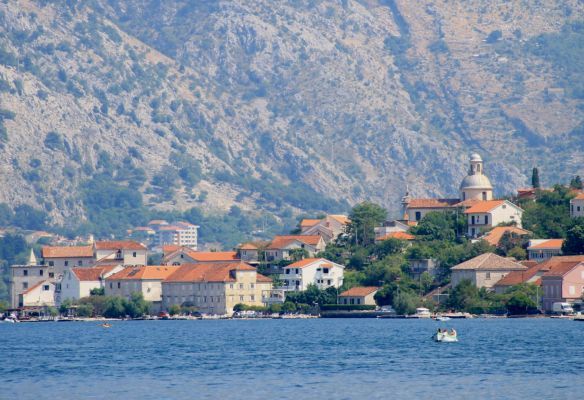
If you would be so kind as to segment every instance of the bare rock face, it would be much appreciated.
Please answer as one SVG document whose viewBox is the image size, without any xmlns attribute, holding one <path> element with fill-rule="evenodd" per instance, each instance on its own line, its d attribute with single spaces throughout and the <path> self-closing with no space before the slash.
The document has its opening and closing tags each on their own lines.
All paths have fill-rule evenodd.
<svg viewBox="0 0 584 400">
<path fill-rule="evenodd" d="M 531 167 L 539 165 L 545 184 L 584 174 L 582 90 L 574 87 L 575 72 L 564 67 L 554 51 L 573 51 L 581 61 L 581 46 L 569 47 L 583 29 L 569 28 L 584 18 L 584 5 L 579 1 L 511 2 L 497 6 L 485 0 L 463 2 L 402 0 L 284 1 L 164 1 L 86 2 L 10 0 L 0 3 L 0 118 L 4 128 L 0 134 L 0 201 L 14 206 L 25 203 L 48 210 L 54 222 L 86 218 L 86 189 L 98 176 L 143 193 L 146 206 L 164 209 L 186 209 L 195 205 L 214 211 L 225 211 L 235 204 L 245 210 L 336 210 L 369 198 L 395 211 L 407 183 L 415 195 L 453 195 L 466 171 L 466 158 L 471 151 L 481 152 L 497 194 L 506 194 L 525 184 Z M 566 48 L 550 48 L 549 37 Z"/>
</svg>

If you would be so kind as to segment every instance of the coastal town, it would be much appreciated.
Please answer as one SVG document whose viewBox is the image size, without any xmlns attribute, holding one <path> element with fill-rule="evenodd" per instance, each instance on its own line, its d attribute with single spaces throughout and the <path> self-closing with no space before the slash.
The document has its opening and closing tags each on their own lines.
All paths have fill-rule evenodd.
<svg viewBox="0 0 584 400">
<path fill-rule="evenodd" d="M 515 196 L 496 199 L 481 156 L 475 153 L 470 156 L 467 176 L 461 181 L 457 198 L 414 198 L 407 189 L 401 201 L 399 218 L 390 219 L 382 207 L 369 203 L 357 204 L 348 215 L 330 214 L 300 219 L 294 232 L 284 232 L 267 240 L 252 240 L 228 250 L 199 250 L 198 225 L 184 221 L 151 220 L 146 226 L 135 227 L 123 238 L 62 238 L 47 232 L 31 232 L 29 242 L 35 243 L 41 239 L 40 253 L 30 246 L 27 262 L 10 265 L 10 302 L 2 311 L 7 319 L 22 320 L 104 318 L 217 318 L 262 316 L 409 317 L 492 315 L 572 315 L 584 310 L 584 194 L 580 178 L 576 177 L 568 187 L 540 188 L 536 172 L 530 188 L 519 188 Z M 526 228 L 557 224 L 557 216 L 544 211 L 546 200 L 564 213 L 563 237 L 544 237 Z M 526 210 L 538 206 L 529 216 Z"/>
</svg>

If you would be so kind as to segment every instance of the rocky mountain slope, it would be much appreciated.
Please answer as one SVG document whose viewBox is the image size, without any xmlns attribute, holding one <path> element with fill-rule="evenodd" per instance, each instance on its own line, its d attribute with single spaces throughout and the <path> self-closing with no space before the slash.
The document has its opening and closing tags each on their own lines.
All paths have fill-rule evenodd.
<svg viewBox="0 0 584 400">
<path fill-rule="evenodd" d="M 86 218 L 95 190 L 107 191 L 108 186 L 127 187 L 143 194 L 146 206 L 162 210 L 200 208 L 209 212 L 225 212 L 233 205 L 254 212 L 266 210 L 280 214 L 319 210 L 338 211 L 365 198 L 379 202 L 394 210 L 408 183 L 414 195 L 453 195 L 466 171 L 466 159 L 470 151 L 480 151 L 499 195 L 526 184 L 531 167 L 539 166 L 544 183 L 566 180 L 576 174 L 584 175 L 583 72 L 584 5 L 576 0 L 506 2 L 498 5 L 487 0 L 453 1 L 384 0 L 192 1 L 180 0 L 76 1 L 6 0 L 0 3 L 0 169 L 0 201 L 13 207 L 23 203 L 47 210 L 55 223 Z"/>
</svg>

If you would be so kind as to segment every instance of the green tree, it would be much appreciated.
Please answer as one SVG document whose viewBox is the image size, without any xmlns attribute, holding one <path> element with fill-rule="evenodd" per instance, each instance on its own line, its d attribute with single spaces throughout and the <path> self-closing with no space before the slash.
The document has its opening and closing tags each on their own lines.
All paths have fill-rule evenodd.
<svg viewBox="0 0 584 400">
<path fill-rule="evenodd" d="M 565 240 L 562 246 L 562 253 L 565 255 L 579 255 L 584 254 L 584 217 L 578 217 L 574 222 L 573 226 L 568 229 Z"/>
<path fill-rule="evenodd" d="M 82 304 L 77 307 L 76 313 L 78 317 L 90 317 L 93 315 L 94 309 L 92 304 Z"/>
<path fill-rule="evenodd" d="M 104 296 L 105 294 L 105 288 L 103 287 L 99 287 L 101 288 L 92 288 L 90 291 L 90 296 Z"/>
<path fill-rule="evenodd" d="M 570 188 L 578 190 L 582 190 L 584 188 L 583 183 L 580 176 L 578 175 L 571 179 L 570 186 Z"/>
<path fill-rule="evenodd" d="M 508 251 L 507 254 L 508 257 L 512 257 L 516 259 L 517 260 L 525 260 L 527 257 L 527 252 L 524 248 L 517 246 Z"/>
<path fill-rule="evenodd" d="M 399 290 L 394 294 L 393 301 L 393 307 L 398 315 L 407 315 L 414 314 L 417 308 L 420 303 L 419 297 L 413 293 L 401 290 Z"/>
<path fill-rule="evenodd" d="M 296 311 L 296 304 L 292 302 L 286 301 L 282 306 L 282 312 L 285 313 L 292 313 Z"/>
<path fill-rule="evenodd" d="M 126 316 L 125 300 L 121 297 L 115 296 L 113 297 L 108 297 L 105 302 L 103 315 L 108 318 L 118 318 Z"/>
<path fill-rule="evenodd" d="M 462 232 L 466 230 L 464 225 L 465 217 L 459 217 L 456 213 L 448 212 L 430 212 L 424 216 L 417 226 L 411 229 L 411 233 L 422 238 L 429 241 L 433 240 L 454 241 L 457 236 L 457 232 Z"/>
<path fill-rule="evenodd" d="M 177 315 L 181 313 L 181 308 L 179 305 L 175 304 L 173 304 L 169 309 L 168 311 L 171 316 Z M 236 305 L 237 306 L 240 304 Z"/>
<path fill-rule="evenodd" d="M 350 222 L 347 227 L 347 232 L 350 237 L 352 242 L 358 245 L 367 246 L 373 244 L 375 237 L 374 228 L 381 225 L 387 219 L 387 211 L 379 205 L 368 202 L 363 202 L 353 207 L 350 213 Z"/>
<path fill-rule="evenodd" d="M 532 176 L 531 180 L 532 186 L 533 188 L 538 189 L 540 188 L 540 184 L 539 173 L 538 168 L 534 167 L 532 171 Z"/>
<path fill-rule="evenodd" d="M 378 258 L 382 258 L 389 255 L 394 254 L 398 254 L 403 252 L 407 245 L 406 241 L 394 238 L 390 238 L 382 241 L 374 246 L 373 252 Z"/>
</svg>

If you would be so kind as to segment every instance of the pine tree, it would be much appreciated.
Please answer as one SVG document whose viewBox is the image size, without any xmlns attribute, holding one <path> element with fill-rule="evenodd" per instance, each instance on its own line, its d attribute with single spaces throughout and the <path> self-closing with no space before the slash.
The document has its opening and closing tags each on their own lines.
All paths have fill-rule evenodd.
<svg viewBox="0 0 584 400">
<path fill-rule="evenodd" d="M 532 171 L 532 187 L 536 189 L 538 189 L 540 188 L 540 184 L 538 168 L 534 167 Z"/>
</svg>

